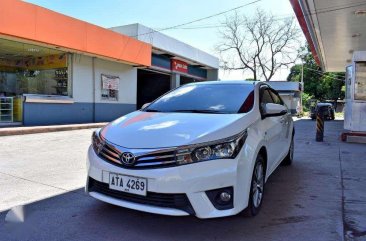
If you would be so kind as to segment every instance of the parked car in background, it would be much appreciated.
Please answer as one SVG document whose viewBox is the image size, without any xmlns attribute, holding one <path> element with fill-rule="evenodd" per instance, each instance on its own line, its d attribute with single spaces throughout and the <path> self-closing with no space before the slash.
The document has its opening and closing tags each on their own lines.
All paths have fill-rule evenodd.
<svg viewBox="0 0 366 241">
<path fill-rule="evenodd" d="M 291 115 L 278 93 L 265 83 L 245 81 L 215 81 L 188 84 L 167 93 L 150 104 L 145 105 L 142 109 L 126 115 L 112 122 L 105 127 L 94 132 L 91 145 L 88 151 L 88 177 L 85 190 L 93 197 L 108 203 L 132 209 L 153 213 L 179 216 L 194 215 L 200 218 L 210 218 L 234 215 L 246 209 L 247 213 L 253 216 L 257 214 L 261 207 L 267 179 L 280 163 L 290 165 L 293 159 L 294 145 L 294 128 Z"/>
<path fill-rule="evenodd" d="M 322 110 L 322 114 L 325 120 L 334 120 L 335 118 L 335 110 L 333 104 L 329 103 L 324 103 L 320 102 L 315 106 L 310 108 L 310 116 L 312 120 L 315 120 L 318 112 L 321 110 Z"/>
</svg>

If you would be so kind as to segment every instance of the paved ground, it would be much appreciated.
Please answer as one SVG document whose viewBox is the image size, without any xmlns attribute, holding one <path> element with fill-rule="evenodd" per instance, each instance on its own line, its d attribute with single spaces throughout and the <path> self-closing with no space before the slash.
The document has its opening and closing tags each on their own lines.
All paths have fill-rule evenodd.
<svg viewBox="0 0 366 241">
<path fill-rule="evenodd" d="M 326 122 L 326 130 L 325 143 L 315 143 L 315 122 L 308 120 L 300 120 L 296 122 L 296 140 L 295 161 L 292 167 L 281 167 L 272 175 L 267 184 L 263 208 L 256 218 L 248 218 L 240 216 L 209 220 L 200 220 L 194 217 L 172 217 L 149 214 L 117 207 L 103 203 L 85 195 L 82 188 L 85 177 L 84 169 L 86 149 L 90 141 L 91 130 L 84 130 L 15 136 L 0 137 L 0 240 L 185 240 L 311 240 L 366 240 L 366 176 L 366 145 L 342 143 L 337 140 L 342 128 L 342 121 L 334 121 Z M 25 203 L 25 222 L 18 224 L 4 222 L 8 208 Z"/>
</svg>

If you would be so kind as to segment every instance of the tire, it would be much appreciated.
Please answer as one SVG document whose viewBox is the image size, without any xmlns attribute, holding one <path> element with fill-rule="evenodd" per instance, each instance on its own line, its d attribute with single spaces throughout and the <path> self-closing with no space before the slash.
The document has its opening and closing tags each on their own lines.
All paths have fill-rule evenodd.
<svg viewBox="0 0 366 241">
<path fill-rule="evenodd" d="M 288 153 L 282 162 L 282 165 L 287 166 L 291 165 L 293 160 L 294 152 L 294 135 L 292 135 L 291 143 L 289 149 Z"/>
<path fill-rule="evenodd" d="M 262 205 L 264 193 L 265 177 L 265 171 L 264 158 L 259 154 L 257 157 L 256 162 L 254 167 L 251 181 L 249 197 L 248 206 L 244 211 L 244 215 L 247 216 L 252 217 L 256 216 L 259 212 Z"/>
</svg>

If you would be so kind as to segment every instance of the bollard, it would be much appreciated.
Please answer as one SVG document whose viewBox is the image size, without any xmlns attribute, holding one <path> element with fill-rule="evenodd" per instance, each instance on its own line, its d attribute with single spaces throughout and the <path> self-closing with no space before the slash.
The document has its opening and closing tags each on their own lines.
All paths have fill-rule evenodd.
<svg viewBox="0 0 366 241">
<path fill-rule="evenodd" d="M 324 116 L 322 108 L 320 108 L 317 110 L 316 119 L 316 141 L 319 142 L 323 142 L 324 134 Z"/>
</svg>

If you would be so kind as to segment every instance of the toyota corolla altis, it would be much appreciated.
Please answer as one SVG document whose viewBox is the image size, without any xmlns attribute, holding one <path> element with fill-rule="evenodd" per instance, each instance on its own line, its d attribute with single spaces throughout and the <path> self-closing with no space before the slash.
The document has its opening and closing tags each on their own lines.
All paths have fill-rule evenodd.
<svg viewBox="0 0 366 241">
<path fill-rule="evenodd" d="M 214 81 L 188 84 L 167 93 L 151 103 L 144 105 L 142 109 L 123 116 L 93 133 L 91 146 L 88 151 L 87 163 L 88 173 L 86 191 L 93 197 L 108 203 L 128 208 L 152 213 L 177 216 L 194 215 L 200 218 L 220 217 L 238 214 L 244 210 L 248 214 L 254 216 L 259 212 L 263 199 L 265 182 L 280 163 L 288 165 L 293 161 L 294 141 L 294 130 L 292 118 L 278 93 L 265 83 L 244 81 Z"/>
</svg>

